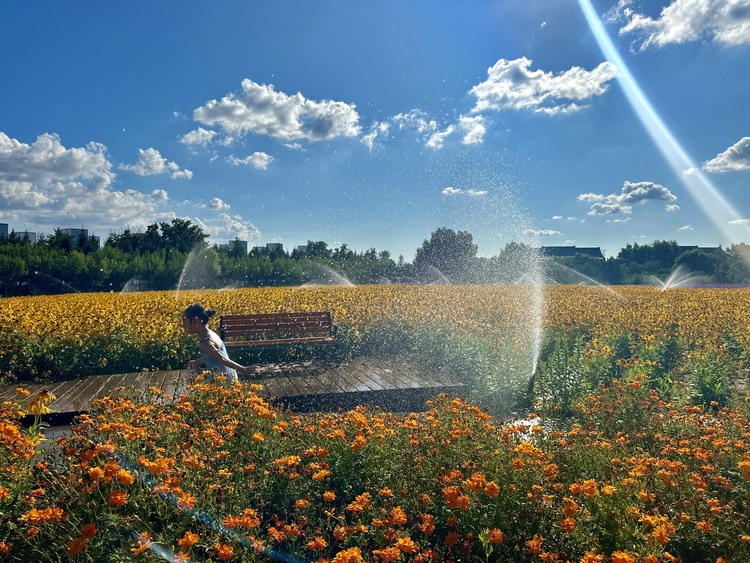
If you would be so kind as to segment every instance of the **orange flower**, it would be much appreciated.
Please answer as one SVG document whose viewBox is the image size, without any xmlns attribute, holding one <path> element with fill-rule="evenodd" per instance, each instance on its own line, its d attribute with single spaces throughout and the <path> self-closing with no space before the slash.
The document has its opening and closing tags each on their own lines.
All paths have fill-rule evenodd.
<svg viewBox="0 0 750 563">
<path fill-rule="evenodd" d="M 585 480 L 582 485 L 583 491 L 586 496 L 595 496 L 598 490 L 597 488 L 597 484 L 595 480 Z"/>
<path fill-rule="evenodd" d="M 446 544 L 448 547 L 452 547 L 454 545 L 458 542 L 459 537 L 458 533 L 454 531 L 450 531 L 446 536 L 445 540 Z"/>
<path fill-rule="evenodd" d="M 419 551 L 419 547 L 411 538 L 407 537 L 403 537 L 398 539 L 395 547 L 401 551 L 408 554 L 414 554 Z"/>
<path fill-rule="evenodd" d="M 532 539 L 525 542 L 526 546 L 526 549 L 529 554 L 538 554 L 541 550 L 541 544 L 544 538 L 540 536 L 535 534 Z"/>
<path fill-rule="evenodd" d="M 310 541 L 306 544 L 308 549 L 312 551 L 321 551 L 327 547 L 327 543 L 322 536 L 316 536 L 315 539 Z"/>
<path fill-rule="evenodd" d="M 382 497 L 391 498 L 393 498 L 394 494 L 392 490 L 388 487 L 384 487 L 378 491 L 378 495 Z"/>
<path fill-rule="evenodd" d="M 497 527 L 492 529 L 488 530 L 488 537 L 490 544 L 496 544 L 501 543 L 503 539 L 503 535 L 501 531 Z"/>
<path fill-rule="evenodd" d="M 342 551 L 336 554 L 331 563 L 361 563 L 364 561 L 360 548 L 354 547 Z"/>
<path fill-rule="evenodd" d="M 295 502 L 295 507 L 298 511 L 304 508 L 308 505 L 309 501 L 305 499 L 300 499 Z"/>
<path fill-rule="evenodd" d="M 127 493 L 120 491 L 115 491 L 111 493 L 109 499 L 109 503 L 114 506 L 124 506 L 126 503 Z"/>
<path fill-rule="evenodd" d="M 142 531 L 139 535 L 137 540 L 139 545 L 130 549 L 134 556 L 139 555 L 148 549 L 149 549 L 152 544 L 152 541 L 150 533 L 146 531 Z"/>
<path fill-rule="evenodd" d="M 406 524 L 407 520 L 406 512 L 400 507 L 396 507 L 391 510 L 391 519 L 392 525 L 396 526 L 400 526 Z"/>
<path fill-rule="evenodd" d="M 569 532 L 573 531 L 576 527 L 577 523 L 575 519 L 573 518 L 565 518 L 561 523 L 561 527 L 563 531 L 568 532 Z"/>
<path fill-rule="evenodd" d="M 358 434 L 355 439 L 353 443 L 351 445 L 351 449 L 355 451 L 361 450 L 367 443 L 367 441 L 363 434 Z"/>
<path fill-rule="evenodd" d="M 485 492 L 489 497 L 494 498 L 498 495 L 500 491 L 500 487 L 493 481 L 489 481 L 485 487 Z"/>
<path fill-rule="evenodd" d="M 712 531 L 712 525 L 708 520 L 704 520 L 697 523 L 696 524 L 696 528 L 702 531 L 707 533 L 711 531 Z"/>
<path fill-rule="evenodd" d="M 616 551 L 611 554 L 611 560 L 610 558 L 611 563 L 635 563 L 636 560 L 636 556 L 628 553 L 627 551 Z"/>
<path fill-rule="evenodd" d="M 573 483 L 569 486 L 569 490 L 570 490 L 572 494 L 579 494 L 583 493 L 583 486 L 579 483 Z"/>
<path fill-rule="evenodd" d="M 122 484 L 127 485 L 131 485 L 135 480 L 135 476 L 126 469 L 122 468 L 117 471 L 117 478 Z"/>
<path fill-rule="evenodd" d="M 199 536 L 197 533 L 186 531 L 182 538 L 178 539 L 178 545 L 183 549 L 189 549 L 199 541 Z"/>
<path fill-rule="evenodd" d="M 93 467 L 88 470 L 88 475 L 92 480 L 96 481 L 100 480 L 104 478 L 105 474 L 103 469 L 99 467 Z"/>
<path fill-rule="evenodd" d="M 581 563 L 600 563 L 604 560 L 604 556 L 598 555 L 593 551 L 590 551 L 585 554 L 581 560 Z"/>
<path fill-rule="evenodd" d="M 83 526 L 81 532 L 81 536 L 85 539 L 90 539 L 95 536 L 97 532 L 97 528 L 95 524 L 90 523 Z"/>
<path fill-rule="evenodd" d="M 750 481 L 750 461 L 744 460 L 738 463 L 738 467 L 742 473 L 742 478 L 746 481 Z"/>
<path fill-rule="evenodd" d="M 373 550 L 373 554 L 381 561 L 385 563 L 388 563 L 392 561 L 397 561 L 401 559 L 401 552 L 395 547 L 390 546 L 379 550 Z"/>
<path fill-rule="evenodd" d="M 77 538 L 72 540 L 67 543 L 67 551 L 69 555 L 78 555 L 84 552 L 86 548 L 86 540 L 83 538 Z"/>
<path fill-rule="evenodd" d="M 334 492 L 332 491 L 327 491 L 323 493 L 323 500 L 327 502 L 332 502 L 335 500 L 336 496 Z"/>
<path fill-rule="evenodd" d="M 231 545 L 225 544 L 220 544 L 216 543 L 214 547 L 218 558 L 222 560 L 228 560 L 232 559 L 233 555 L 233 549 Z"/>
<path fill-rule="evenodd" d="M 264 436 L 261 432 L 257 432 L 253 434 L 252 439 L 255 443 L 260 443 L 264 441 Z"/>
<path fill-rule="evenodd" d="M 578 505 L 572 498 L 568 497 L 564 497 L 563 500 L 564 505 L 562 512 L 566 517 L 570 517 L 574 515 L 578 509 Z"/>
<path fill-rule="evenodd" d="M 675 532 L 675 526 L 668 522 L 657 525 L 651 534 L 660 544 L 665 545 L 669 543 L 671 534 Z"/>
</svg>

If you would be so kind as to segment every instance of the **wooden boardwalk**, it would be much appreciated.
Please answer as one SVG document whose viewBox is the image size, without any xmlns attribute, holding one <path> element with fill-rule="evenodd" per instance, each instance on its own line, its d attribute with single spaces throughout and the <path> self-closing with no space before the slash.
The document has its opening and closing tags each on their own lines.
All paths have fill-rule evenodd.
<svg viewBox="0 0 750 563">
<path fill-rule="evenodd" d="M 244 383 L 257 383 L 264 387 L 258 394 L 280 406 L 296 411 L 332 411 L 352 408 L 360 404 L 376 406 L 399 412 L 424 410 L 426 400 L 442 392 L 459 393 L 464 386 L 441 375 L 426 373 L 418 369 L 406 358 L 387 359 L 359 357 L 337 366 L 308 363 L 263 366 L 258 379 L 240 379 Z M 179 396 L 194 377 L 192 370 L 169 370 L 163 371 L 94 376 L 45 384 L 15 384 L 0 386 L 0 402 L 20 398 L 15 388 L 22 387 L 33 393 L 46 389 L 56 395 L 57 399 L 50 406 L 55 413 L 47 417 L 51 424 L 64 423 L 81 413 L 89 411 L 94 399 L 115 393 L 121 387 L 135 390 L 144 396 L 149 387 L 159 388 L 165 396 Z"/>
</svg>

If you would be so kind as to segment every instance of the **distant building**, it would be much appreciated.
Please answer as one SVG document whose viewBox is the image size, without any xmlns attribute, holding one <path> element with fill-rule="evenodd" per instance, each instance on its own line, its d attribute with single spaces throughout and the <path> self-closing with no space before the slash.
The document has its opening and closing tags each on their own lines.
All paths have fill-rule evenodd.
<svg viewBox="0 0 750 563">
<path fill-rule="evenodd" d="M 19 232 L 17 233 L 20 238 L 23 239 L 27 236 L 31 244 L 36 244 L 37 240 L 37 233 L 35 232 L 23 231 L 24 232 Z"/>
<path fill-rule="evenodd" d="M 230 251 L 234 250 L 238 248 L 242 254 L 248 254 L 248 242 L 240 240 L 235 240 L 225 243 L 219 244 L 219 249 Z"/>
<path fill-rule="evenodd" d="M 9 225 L 4 223 L 0 223 L 0 238 L 7 238 L 9 233 Z"/>
<path fill-rule="evenodd" d="M 283 252 L 283 243 L 266 243 L 266 249 L 269 253 L 274 252 Z"/>
<path fill-rule="evenodd" d="M 544 246 L 540 249 L 542 256 L 553 257 L 572 257 L 580 254 L 583 255 L 599 259 L 604 259 L 604 257 L 600 247 L 578 247 L 574 246 Z"/>
<path fill-rule="evenodd" d="M 83 228 L 79 229 L 75 228 L 61 228 L 60 231 L 62 233 L 76 238 L 81 236 L 88 237 L 88 230 Z"/>
<path fill-rule="evenodd" d="M 307 245 L 298 245 L 295 250 L 296 250 L 297 253 L 301 254 L 305 254 L 307 250 Z"/>
</svg>

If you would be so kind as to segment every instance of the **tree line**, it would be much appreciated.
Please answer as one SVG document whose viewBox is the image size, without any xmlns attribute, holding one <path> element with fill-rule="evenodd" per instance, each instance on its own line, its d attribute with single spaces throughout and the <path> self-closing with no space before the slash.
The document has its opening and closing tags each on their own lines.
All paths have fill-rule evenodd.
<svg viewBox="0 0 750 563">
<path fill-rule="evenodd" d="M 208 243 L 209 235 L 188 219 L 174 219 L 169 223 L 156 223 L 139 232 L 127 229 L 120 233 L 111 233 L 102 246 L 94 236 L 71 236 L 58 229 L 35 243 L 14 232 L 0 241 L 0 294 L 7 296 L 83 291 L 165 290 L 178 288 L 212 288 L 344 283 L 362 284 L 381 283 L 512 283 L 541 282 L 548 283 L 657 284 L 677 275 L 680 282 L 715 284 L 750 284 L 750 246 L 743 243 L 724 249 L 704 249 L 679 247 L 675 241 L 656 241 L 650 245 L 629 244 L 614 257 L 599 260 L 590 256 L 548 257 L 528 245 L 511 241 L 495 257 L 481 257 L 470 233 L 442 227 L 433 232 L 417 250 L 413 262 L 406 262 L 401 255 L 395 260 L 387 250 L 353 251 L 345 243 L 331 249 L 325 241 L 308 241 L 305 251 L 254 249 L 248 254 L 238 239 L 222 246 Z"/>
</svg>

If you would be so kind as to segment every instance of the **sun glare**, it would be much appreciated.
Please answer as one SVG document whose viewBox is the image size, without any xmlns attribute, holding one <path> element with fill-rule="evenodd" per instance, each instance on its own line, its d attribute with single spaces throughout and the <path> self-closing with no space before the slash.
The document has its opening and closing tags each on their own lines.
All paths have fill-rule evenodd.
<svg viewBox="0 0 750 563">
<path fill-rule="evenodd" d="M 592 5 L 590 0 L 578 0 L 589 26 L 599 46 L 607 60 L 618 67 L 618 79 L 628 100 L 644 126 L 675 174 L 711 221 L 728 241 L 737 241 L 742 238 L 746 239 L 750 237 L 750 226 L 741 222 L 730 226 L 730 221 L 742 219 L 736 210 L 694 162 L 673 135 L 643 92 L 614 45 Z"/>
</svg>

